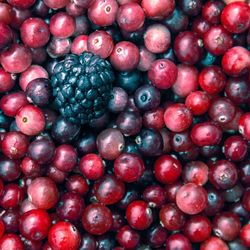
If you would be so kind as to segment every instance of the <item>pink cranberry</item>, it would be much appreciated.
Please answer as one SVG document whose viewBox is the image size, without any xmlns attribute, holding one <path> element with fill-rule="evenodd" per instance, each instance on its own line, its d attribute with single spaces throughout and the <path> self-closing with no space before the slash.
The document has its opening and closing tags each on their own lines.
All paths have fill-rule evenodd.
<svg viewBox="0 0 250 250">
<path fill-rule="evenodd" d="M 17 132 L 13 131 L 15 132 L 10 132 L 6 133 L 2 142 L 2 151 L 8 158 L 13 159 L 18 159 L 23 157 L 26 153 L 28 148 L 29 142 L 28 137 L 19 132 Z"/>
<path fill-rule="evenodd" d="M 239 127 L 239 131 L 242 135 L 242 136 L 248 140 L 250 140 L 250 112 L 246 112 L 248 113 L 245 113 L 240 117 L 238 125 Z"/>
<path fill-rule="evenodd" d="M 33 210 L 33 209 L 37 209 L 37 208 L 34 204 L 30 202 L 28 198 L 26 199 L 21 203 L 20 210 L 21 214 L 22 214 L 26 212 Z"/>
<path fill-rule="evenodd" d="M 193 31 L 199 35 L 201 37 L 203 37 L 206 32 L 210 29 L 211 25 L 211 24 L 202 17 L 199 16 L 195 18 L 192 23 L 192 31 Z"/>
<path fill-rule="evenodd" d="M 21 132 L 27 135 L 36 135 L 43 131 L 45 127 L 45 118 L 43 113 L 41 109 L 35 106 L 31 105 L 27 105 L 23 107 L 23 108 L 19 110 L 16 116 L 16 123 Z"/>
<path fill-rule="evenodd" d="M 12 20 L 13 16 L 13 12 L 12 8 L 9 4 L 1 2 L 0 5 L 0 22 L 4 22 L 6 24 L 10 24 Z"/>
<path fill-rule="evenodd" d="M 231 76 L 238 76 L 244 74 L 250 66 L 250 53 L 246 48 L 239 46 L 237 46 L 230 49 L 223 55 L 222 62 L 222 67 L 225 73 L 226 73 Z"/>
<path fill-rule="evenodd" d="M 68 172 L 72 171 L 77 162 L 77 152 L 71 145 L 63 144 L 56 148 L 52 164 L 61 171 Z"/>
<path fill-rule="evenodd" d="M 212 24 L 216 24 L 220 23 L 220 21 L 221 13 L 224 7 L 224 4 L 220 1 L 214 1 L 210 0 L 212 1 L 207 1 L 204 5 L 202 9 L 202 17 L 208 21 L 208 22 Z"/>
<path fill-rule="evenodd" d="M 68 38 L 63 38 L 65 39 L 53 37 L 52 38 L 49 43 L 47 47 L 47 52 L 50 57 L 55 58 L 62 57 L 69 53 L 71 48 L 71 40 Z"/>
<path fill-rule="evenodd" d="M 201 244 L 200 250 L 211 250 L 209 249 L 218 250 L 229 250 L 229 248 L 227 244 L 222 240 L 219 238 L 215 236 L 211 236 L 210 238 L 205 241 Z"/>
<path fill-rule="evenodd" d="M 24 157 L 20 165 L 20 167 L 23 173 L 26 177 L 36 177 L 40 176 L 41 172 L 41 167 L 37 162 L 33 160 L 29 157 Z"/>
<path fill-rule="evenodd" d="M 148 71 L 150 68 L 153 62 L 156 58 L 155 54 L 154 54 L 149 51 L 143 46 L 141 46 L 139 50 L 140 55 L 140 59 L 139 63 L 137 67 L 138 70 L 143 71 Z"/>
<path fill-rule="evenodd" d="M 118 0 L 116 1 L 120 4 L 118 5 L 122 5 L 130 3 L 139 3 L 142 1 L 140 0 Z"/>
<path fill-rule="evenodd" d="M 2 49 L 9 45 L 12 41 L 13 39 L 13 35 L 12 31 L 8 25 L 1 21 L 0 22 L 0 35 L 1 33 L 0 42 L 0 49 Z"/>
<path fill-rule="evenodd" d="M 192 246 L 188 238 L 183 235 L 184 234 L 177 233 L 176 234 L 172 234 L 171 236 L 167 238 L 166 243 L 166 249 L 172 250 L 176 249 L 180 249 L 191 250 L 192 248 Z"/>
<path fill-rule="evenodd" d="M 21 74 L 19 80 L 19 84 L 23 91 L 27 90 L 26 89 L 26 88 L 31 81 L 38 78 L 48 78 L 48 73 L 42 66 L 38 65 L 31 65 L 28 69 Z"/>
<path fill-rule="evenodd" d="M 148 18 L 153 19 L 160 20 L 168 16 L 174 11 L 175 5 L 175 1 L 173 0 L 142 0 L 141 5 L 144 10 L 145 13 Z"/>
<path fill-rule="evenodd" d="M 79 165 L 79 169 L 84 176 L 88 179 L 91 180 L 96 180 L 103 176 L 104 172 L 104 164 L 101 157 L 95 154 L 91 153 L 92 154 L 87 154 L 83 157 L 81 159 Z"/>
<path fill-rule="evenodd" d="M 171 61 L 167 59 L 158 59 L 152 63 L 151 67 L 148 72 L 148 77 L 154 86 L 160 89 L 167 89 L 171 87 L 173 85 L 177 78 L 178 71 L 176 65 Z"/>
<path fill-rule="evenodd" d="M 162 53 L 168 50 L 169 47 L 171 42 L 171 35 L 167 27 L 161 24 L 153 24 L 148 27 L 144 35 L 144 42 L 145 46 L 150 52 L 155 53 Z"/>
<path fill-rule="evenodd" d="M 44 2 L 49 8 L 54 9 L 59 9 L 65 7 L 68 3 L 69 5 L 70 0 L 56 0 L 58 1 L 50 0 L 43 0 Z"/>
<path fill-rule="evenodd" d="M 20 0 L 8 0 L 8 3 L 13 6 L 16 7 L 23 9 L 26 9 L 32 6 L 35 2 L 35 0 L 24 0 L 26 1 Z"/>
<path fill-rule="evenodd" d="M 88 51 L 100 56 L 101 58 L 105 58 L 109 57 L 113 50 L 114 46 L 112 37 L 106 32 L 101 30 L 102 31 L 96 31 L 90 34 L 88 38 L 87 45 Z"/>
<path fill-rule="evenodd" d="M 114 48 L 113 51 L 110 56 L 110 61 L 114 68 L 115 68 L 120 71 L 127 71 L 135 69 L 138 65 L 140 58 L 139 50 L 136 45 L 135 45 L 132 43 L 127 41 L 124 41 L 117 43 Z"/>
<path fill-rule="evenodd" d="M 74 33 L 76 26 L 76 24 L 74 18 L 64 12 L 59 12 L 51 17 L 50 21 L 50 25 L 49 27 L 51 34 L 55 36 L 57 38 L 65 38 L 69 37 Z"/>
<path fill-rule="evenodd" d="M 59 222 L 58 222 L 50 228 L 48 236 L 48 240 L 50 245 L 53 250 L 78 250 L 80 245 L 80 234 L 76 227 L 70 223 L 68 222 L 61 221 Z"/>
<path fill-rule="evenodd" d="M 246 225 L 242 227 L 240 234 L 240 238 L 241 240 L 245 246 L 250 247 L 250 239 L 249 235 L 250 229 L 250 224 L 246 224 Z"/>
<path fill-rule="evenodd" d="M 85 13 L 85 9 L 82 7 L 78 5 L 74 2 L 69 2 L 66 6 L 66 11 L 70 16 L 74 16 L 75 17 L 83 15 Z"/>
<path fill-rule="evenodd" d="M 0 102 L 0 107 L 4 114 L 11 117 L 15 117 L 17 113 L 20 109 L 28 104 L 30 104 L 29 103 L 24 92 L 23 92 L 19 91 L 21 92 L 16 92 L 4 95 L 1 99 Z"/>
<path fill-rule="evenodd" d="M 5 225 L 3 220 L 1 218 L 0 221 L 0 240 L 2 238 L 5 232 Z"/>
<path fill-rule="evenodd" d="M 47 24 L 40 18 L 29 18 L 24 21 L 20 29 L 21 37 L 22 41 L 28 46 L 32 48 L 35 48 L 42 47 L 48 43 L 50 36 L 49 28 Z"/>
<path fill-rule="evenodd" d="M 131 2 L 123 5 L 119 7 L 117 15 L 117 22 L 121 29 L 122 29 L 128 32 L 132 32 L 137 30 L 141 28 L 142 27 L 144 23 L 145 15 L 143 10 L 139 4 Z"/>
<path fill-rule="evenodd" d="M 49 168 L 47 170 L 46 175 L 56 183 L 63 183 L 65 180 L 67 176 L 67 172 L 64 172 L 53 166 L 49 166 Z"/>
<path fill-rule="evenodd" d="M 5 234 L 0 240 L 0 249 L 5 250 L 25 250 L 23 243 L 20 238 L 20 237 L 14 234 L 10 233 L 9 234 Z"/>
<path fill-rule="evenodd" d="M 196 68 L 196 67 L 184 64 L 179 64 L 177 67 L 178 71 L 177 78 L 172 87 L 173 92 L 179 96 L 181 97 L 185 97 L 198 88 L 198 71 Z"/>
<path fill-rule="evenodd" d="M 148 128 L 152 128 L 158 130 L 162 129 L 165 125 L 164 118 L 164 109 L 162 108 L 158 108 L 153 110 L 147 111 L 143 114 L 143 123 L 144 127 Z"/>
<path fill-rule="evenodd" d="M 73 41 L 71 47 L 71 53 L 78 55 L 82 54 L 83 52 L 88 51 L 87 44 L 88 40 L 88 36 L 86 35 L 80 35 L 76 37 Z"/>
<path fill-rule="evenodd" d="M 175 103 L 166 108 L 164 115 L 164 119 L 166 127 L 172 131 L 175 132 L 181 132 L 185 130 L 191 126 L 192 122 L 192 114 L 191 112 L 184 104 L 180 103 Z"/>
<path fill-rule="evenodd" d="M 18 44 L 12 44 L 9 48 L 1 53 L 0 57 L 0 61 L 3 67 L 7 72 L 14 73 L 20 73 L 24 71 L 31 65 L 32 59 L 32 55 L 30 49 L 22 45 Z"/>
<path fill-rule="evenodd" d="M 234 33 L 241 33 L 245 31 L 249 28 L 250 24 L 250 7 L 247 3 L 241 2 L 233 2 L 235 3 L 228 4 L 223 10 L 221 16 L 221 21 L 223 25 L 229 32 Z"/>
<path fill-rule="evenodd" d="M 118 9 L 118 5 L 116 0 L 95 0 L 90 6 L 88 9 L 88 16 L 91 21 L 95 24 L 99 26 L 107 26 L 112 25 L 115 21 Z"/>
<path fill-rule="evenodd" d="M 205 189 L 204 188 L 193 183 L 187 183 L 178 190 L 176 196 L 176 203 L 179 208 L 185 213 L 190 215 L 197 214 L 204 210 L 207 205 L 207 193 Z"/>
<path fill-rule="evenodd" d="M 11 74 L 7 72 L 2 68 L 0 68 L 0 93 L 8 92 L 9 91 L 14 87 L 15 83 L 15 75 L 13 74 Z"/>
<path fill-rule="evenodd" d="M 34 179 L 28 187 L 27 193 L 30 201 L 39 208 L 44 209 L 49 209 L 55 206 L 55 205 L 58 201 L 59 197 L 59 193 L 56 185 L 50 178 L 44 177 L 39 177 L 35 179 Z"/>
</svg>

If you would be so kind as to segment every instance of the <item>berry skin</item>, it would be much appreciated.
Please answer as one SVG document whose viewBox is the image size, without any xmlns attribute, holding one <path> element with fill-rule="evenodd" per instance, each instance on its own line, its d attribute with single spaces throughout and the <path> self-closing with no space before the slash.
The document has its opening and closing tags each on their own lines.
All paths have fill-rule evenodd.
<svg viewBox="0 0 250 250">
<path fill-rule="evenodd" d="M 250 140 L 250 112 L 246 112 L 248 113 L 243 114 L 240 118 L 238 125 L 239 131 L 242 135 L 242 136 L 248 140 Z"/>
</svg>

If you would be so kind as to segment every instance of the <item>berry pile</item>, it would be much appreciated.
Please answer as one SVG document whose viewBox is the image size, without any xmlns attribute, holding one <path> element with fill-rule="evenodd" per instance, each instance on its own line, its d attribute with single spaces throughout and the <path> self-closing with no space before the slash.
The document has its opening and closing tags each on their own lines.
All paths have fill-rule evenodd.
<svg viewBox="0 0 250 250">
<path fill-rule="evenodd" d="M 243 250 L 250 249 L 250 34 L 250 2 L 245 0 L 0 0 L 0 250 Z"/>
</svg>

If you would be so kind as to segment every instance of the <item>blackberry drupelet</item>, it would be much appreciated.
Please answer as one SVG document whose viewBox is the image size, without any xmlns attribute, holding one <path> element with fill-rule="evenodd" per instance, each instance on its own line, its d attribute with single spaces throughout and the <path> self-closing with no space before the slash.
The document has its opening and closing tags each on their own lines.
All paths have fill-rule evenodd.
<svg viewBox="0 0 250 250">
<path fill-rule="evenodd" d="M 111 66 L 109 62 L 91 53 L 85 52 L 79 56 L 72 54 L 67 55 L 64 60 L 60 62 L 55 66 L 51 80 L 53 90 L 54 102 L 56 107 L 64 117 L 68 119 L 71 122 L 84 124 L 88 123 L 94 119 L 98 118 L 105 113 L 108 102 L 110 98 L 112 87 L 112 83 L 114 80 L 114 74 Z"/>
</svg>

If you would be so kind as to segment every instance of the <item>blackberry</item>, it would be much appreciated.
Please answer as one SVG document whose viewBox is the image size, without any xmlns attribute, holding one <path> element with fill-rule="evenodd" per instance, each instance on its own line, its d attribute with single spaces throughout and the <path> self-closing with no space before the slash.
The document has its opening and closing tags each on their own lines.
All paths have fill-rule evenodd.
<svg viewBox="0 0 250 250">
<path fill-rule="evenodd" d="M 112 83 L 114 80 L 114 74 L 111 66 L 109 62 L 91 53 L 85 52 L 79 56 L 72 54 L 67 55 L 64 60 L 58 63 L 54 68 L 53 73 L 51 78 L 51 82 L 53 89 L 54 102 L 55 106 L 65 118 L 66 118 L 71 122 L 81 124 L 85 124 L 90 122 L 94 119 L 98 118 L 104 114 L 110 98 L 112 87 Z"/>
</svg>

